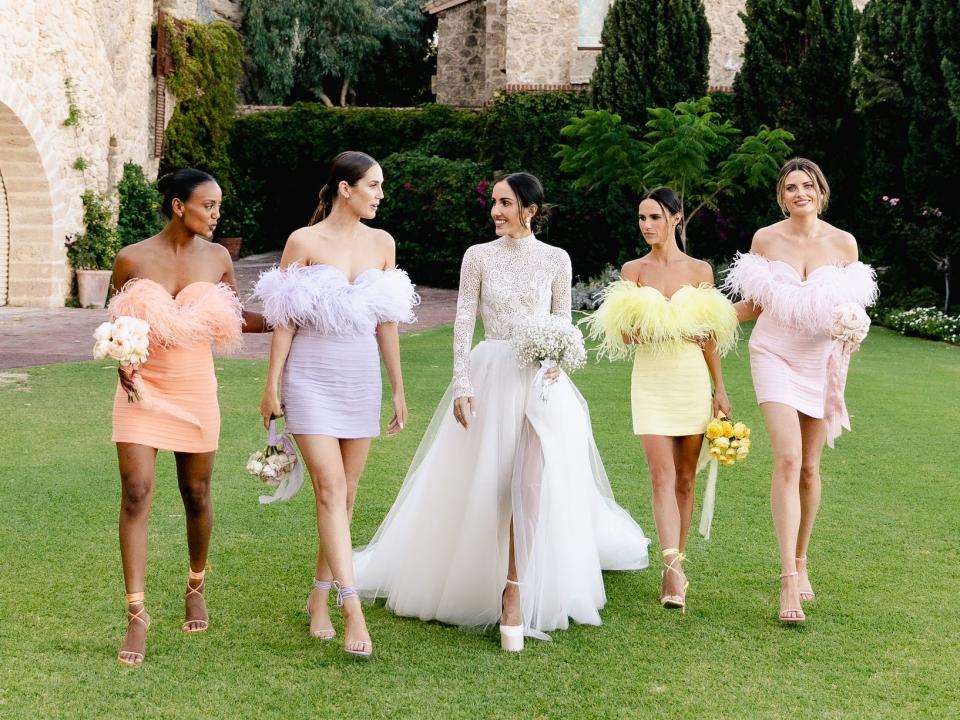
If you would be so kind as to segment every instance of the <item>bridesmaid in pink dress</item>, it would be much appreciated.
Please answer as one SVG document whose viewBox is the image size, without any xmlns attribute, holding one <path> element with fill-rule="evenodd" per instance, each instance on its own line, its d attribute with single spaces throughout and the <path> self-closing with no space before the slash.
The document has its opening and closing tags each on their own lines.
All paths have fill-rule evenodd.
<svg viewBox="0 0 960 720">
<path fill-rule="evenodd" d="M 829 201 L 829 186 L 820 168 L 810 160 L 795 157 L 781 168 L 776 197 L 786 219 L 756 231 L 749 254 L 737 255 L 723 286 L 743 299 L 736 306 L 740 321 L 758 319 L 749 342 L 751 366 L 756 395 L 766 423 L 774 455 L 771 506 L 781 559 L 780 622 L 797 624 L 806 620 L 800 602 L 815 599 L 807 571 L 806 554 L 821 496 L 820 461 L 825 442 L 832 447 L 841 427 L 850 428 L 842 391 L 850 354 L 827 332 L 835 307 L 853 304 L 863 308 L 875 302 L 877 290 L 873 269 L 859 261 L 855 237 L 820 219 Z"/>
</svg>

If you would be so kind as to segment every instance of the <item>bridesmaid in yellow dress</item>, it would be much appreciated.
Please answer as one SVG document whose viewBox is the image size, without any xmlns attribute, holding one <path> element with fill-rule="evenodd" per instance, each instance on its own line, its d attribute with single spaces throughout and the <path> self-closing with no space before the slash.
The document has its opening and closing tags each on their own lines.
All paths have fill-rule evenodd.
<svg viewBox="0 0 960 720">
<path fill-rule="evenodd" d="M 711 265 L 684 254 L 676 240 L 682 218 L 677 193 L 664 186 L 647 192 L 638 206 L 639 227 L 651 251 L 641 258 L 627 262 L 620 271 L 621 280 L 606 288 L 602 305 L 588 320 L 592 337 L 600 340 L 600 354 L 613 358 L 628 357 L 632 348 L 634 357 L 631 392 L 634 433 L 640 436 L 651 476 L 653 509 L 664 565 L 660 602 L 663 607 L 684 609 L 688 583 L 681 563 L 693 512 L 695 475 L 707 424 L 718 411 L 730 416 L 730 406 L 724 386 L 720 357 L 737 344 L 737 318 L 732 304 L 714 287 Z"/>
</svg>

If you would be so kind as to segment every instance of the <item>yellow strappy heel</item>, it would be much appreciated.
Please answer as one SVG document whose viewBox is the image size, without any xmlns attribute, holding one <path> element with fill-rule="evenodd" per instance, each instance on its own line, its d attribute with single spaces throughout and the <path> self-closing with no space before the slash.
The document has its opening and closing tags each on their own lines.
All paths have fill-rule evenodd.
<svg viewBox="0 0 960 720">
<path fill-rule="evenodd" d="M 683 577 L 685 581 L 682 593 L 678 595 L 673 595 L 663 594 L 660 598 L 660 602 L 663 607 L 669 609 L 681 609 L 682 613 L 685 614 L 685 598 L 687 590 L 689 586 L 689 582 L 681 571 L 677 569 L 676 564 L 681 563 L 686 559 L 685 555 L 677 548 L 668 548 L 662 550 L 663 563 L 665 568 L 661 573 L 661 580 L 665 577 L 666 572 L 671 571 Z M 674 555 L 673 559 L 667 563 L 665 559 L 670 555 Z"/>
<path fill-rule="evenodd" d="M 184 598 L 194 594 L 204 597 L 202 590 L 203 590 L 205 582 L 205 569 L 200 572 L 195 572 L 190 568 L 189 573 L 188 588 Z M 208 620 L 200 619 L 194 619 L 192 620 L 186 620 L 180 628 L 185 632 L 192 633 L 206 631 L 209 626 Z M 191 585 L 189 581 L 195 581 L 199 580 L 200 584 L 195 587 Z"/>
<path fill-rule="evenodd" d="M 151 618 L 145 611 L 144 601 L 145 597 L 145 592 L 126 593 L 127 604 L 128 626 L 135 621 L 142 623 L 145 627 L 145 631 L 150 628 Z M 141 666 L 144 660 L 144 653 L 135 651 L 125 650 L 120 650 L 116 659 L 121 663 L 130 666 Z M 129 606 L 134 604 L 138 604 L 142 607 L 135 612 L 132 612 Z"/>
</svg>

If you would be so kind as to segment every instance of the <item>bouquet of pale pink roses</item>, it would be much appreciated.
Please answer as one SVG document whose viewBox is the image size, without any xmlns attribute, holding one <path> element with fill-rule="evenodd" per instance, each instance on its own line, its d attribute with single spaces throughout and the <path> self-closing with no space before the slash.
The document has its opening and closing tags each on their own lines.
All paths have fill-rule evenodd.
<svg viewBox="0 0 960 720">
<path fill-rule="evenodd" d="M 863 307 L 856 303 L 851 302 L 838 305 L 833 309 L 828 332 L 831 337 L 847 346 L 852 350 L 856 350 L 867 335 L 871 324 L 870 319 Z"/>
<path fill-rule="evenodd" d="M 104 322 L 94 330 L 94 340 L 93 355 L 96 360 L 112 359 L 117 361 L 121 367 L 138 367 L 146 361 L 149 355 L 149 338 L 150 326 L 145 320 L 129 316 L 119 316 L 112 322 Z M 127 396 L 129 402 L 142 400 L 140 390 L 135 390 Z"/>
<path fill-rule="evenodd" d="M 268 438 L 266 446 L 250 455 L 246 467 L 247 472 L 260 480 L 267 485 L 276 488 L 272 496 L 263 495 L 259 497 L 260 504 L 268 504 L 276 501 L 289 499 L 298 491 L 303 482 L 304 472 L 289 433 L 277 431 L 277 420 L 271 419 L 268 429 Z"/>
</svg>

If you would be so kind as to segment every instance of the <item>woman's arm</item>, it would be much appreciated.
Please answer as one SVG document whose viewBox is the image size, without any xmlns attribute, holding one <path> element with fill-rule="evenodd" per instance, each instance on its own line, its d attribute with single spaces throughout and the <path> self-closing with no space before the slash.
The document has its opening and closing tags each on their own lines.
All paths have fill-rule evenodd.
<svg viewBox="0 0 960 720">
<path fill-rule="evenodd" d="M 737 315 L 738 322 L 742 323 L 747 321 L 756 320 L 762 312 L 762 308 L 751 301 L 742 300 L 734 304 Z"/>
<path fill-rule="evenodd" d="M 376 329 L 377 342 L 391 385 L 395 413 L 388 426 L 387 431 L 388 435 L 394 435 L 404 428 L 408 414 L 405 398 L 400 357 L 399 336 L 398 324 L 394 322 L 380 322 Z M 395 269 L 395 242 L 390 237 L 386 247 L 384 269 Z"/>
<path fill-rule="evenodd" d="M 274 327 L 265 386 L 260 405 L 260 412 L 264 422 L 264 426 L 268 428 L 271 417 L 283 417 L 280 393 L 283 370 L 296 332 L 296 327 L 292 325 Z M 296 231 L 289 237 L 281 257 L 280 268 L 284 269 L 294 262 L 304 262 L 307 257 L 307 249 Z"/>
<path fill-rule="evenodd" d="M 242 308 L 242 332 L 247 333 L 261 333 L 270 332 L 271 329 L 264 319 L 261 313 L 248 310 Z M 217 246 L 222 249 L 226 260 L 220 282 L 229 286 L 239 298 L 240 296 L 237 288 L 233 264 L 226 249 L 221 246 Z"/>
<path fill-rule="evenodd" d="M 469 378 L 470 362 L 470 353 L 481 289 L 481 272 L 477 246 L 471 246 L 466 252 L 462 262 L 454 328 L 454 417 L 464 428 L 468 428 L 470 420 L 475 414 L 476 405 L 473 388 Z"/>
<path fill-rule="evenodd" d="M 713 382 L 714 390 L 712 411 L 715 418 L 719 411 L 731 418 L 731 408 L 725 388 L 720 357 L 716 351 L 715 341 L 711 338 L 705 345 L 703 349 L 703 354 Z"/>
</svg>

